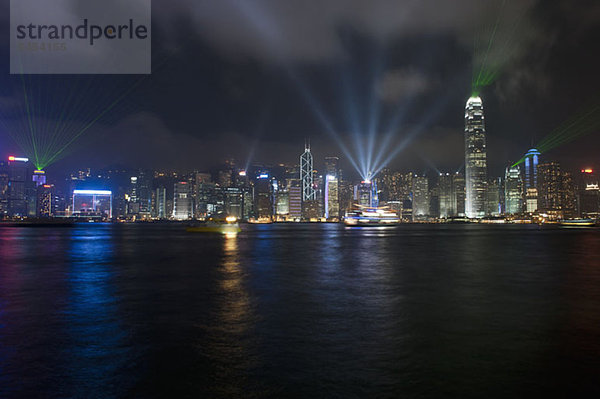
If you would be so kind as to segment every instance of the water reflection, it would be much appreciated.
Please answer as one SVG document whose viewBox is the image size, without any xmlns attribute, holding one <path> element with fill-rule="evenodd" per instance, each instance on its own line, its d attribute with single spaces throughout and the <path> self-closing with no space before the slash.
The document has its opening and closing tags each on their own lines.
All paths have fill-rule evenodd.
<svg viewBox="0 0 600 399">
<path fill-rule="evenodd" d="M 212 362 L 214 371 L 213 390 L 217 395 L 225 397 L 242 397 L 250 385 L 249 373 L 256 367 L 256 344 L 254 336 L 254 330 L 256 319 L 251 297 L 247 289 L 247 272 L 240 262 L 239 239 L 237 235 L 225 235 L 223 239 L 223 254 L 221 262 L 217 267 L 215 308 L 211 323 L 207 326 L 209 343 L 199 344 L 200 350 L 206 353 Z"/>
<path fill-rule="evenodd" d="M 87 392 L 103 392 L 107 397 L 120 395 L 126 387 L 115 383 L 123 384 L 121 377 L 127 366 L 129 350 L 126 341 L 126 334 L 120 324 L 114 281 L 116 277 L 113 260 L 114 256 L 114 243 L 109 231 L 103 230 L 95 227 L 74 230 L 69 253 L 70 257 L 70 266 L 67 277 L 70 288 L 67 308 L 65 312 L 66 345 L 64 349 L 65 363 L 65 373 L 69 381 L 69 394 L 78 397 L 85 397 Z"/>
<path fill-rule="evenodd" d="M 44 365 L 56 359 L 54 350 L 59 344 L 60 337 L 46 332 L 57 328 L 62 324 L 56 312 L 64 306 L 66 291 L 64 281 L 58 271 L 62 270 L 65 264 L 66 240 L 63 232 L 43 229 L 42 233 L 28 229 L 16 228 L 0 228 L 0 397 L 5 397 L 9 395 L 24 396 L 23 390 L 31 390 L 48 389 L 57 384 L 50 370 Z"/>
</svg>

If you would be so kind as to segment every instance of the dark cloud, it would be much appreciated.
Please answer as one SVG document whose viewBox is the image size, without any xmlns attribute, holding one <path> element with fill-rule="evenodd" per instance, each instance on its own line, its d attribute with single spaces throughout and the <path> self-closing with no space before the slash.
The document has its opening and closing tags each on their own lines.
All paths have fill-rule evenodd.
<svg viewBox="0 0 600 399">
<path fill-rule="evenodd" d="M 378 83 L 377 90 L 381 100 L 387 103 L 393 103 L 404 97 L 418 96 L 431 90 L 437 83 L 421 72 L 413 69 L 406 70 L 392 70 L 386 72 Z"/>
<path fill-rule="evenodd" d="M 153 43 L 154 73 L 124 100 L 134 108 L 112 125 L 103 121 L 96 133 L 105 140 L 69 156 L 62 164 L 127 162 L 132 165 L 203 167 L 231 155 L 243 162 L 256 142 L 255 160 L 296 163 L 306 136 L 311 138 L 317 161 L 324 155 L 344 155 L 314 110 L 326 117 L 343 143 L 350 143 L 354 134 L 364 135 L 373 117 L 380 136 L 392 124 L 393 143 L 399 143 L 418 126 L 412 142 L 393 162 L 403 168 L 427 167 L 430 162 L 447 171 L 460 166 L 464 157 L 462 132 L 464 103 L 470 92 L 473 64 L 481 63 L 483 54 L 474 43 L 477 36 L 483 44 L 498 20 L 500 26 L 488 54 L 489 63 L 499 70 L 495 82 L 480 93 L 484 99 L 492 171 L 500 173 L 507 161 L 519 156 L 535 138 L 540 138 L 591 100 L 600 84 L 597 48 L 599 12 L 597 2 L 585 0 L 576 7 L 568 0 L 363 1 L 359 0 L 301 1 L 245 0 L 193 1 L 189 0 L 154 0 L 153 5 Z M 598 139 L 590 136 L 581 139 L 581 158 L 587 162 L 595 156 L 590 149 L 599 146 Z M 96 86 L 107 89 L 118 84 L 101 78 Z M 551 156 L 572 161 L 566 152 L 558 149 Z M 11 94 L 0 84 L 0 96 L 10 100 Z"/>
</svg>

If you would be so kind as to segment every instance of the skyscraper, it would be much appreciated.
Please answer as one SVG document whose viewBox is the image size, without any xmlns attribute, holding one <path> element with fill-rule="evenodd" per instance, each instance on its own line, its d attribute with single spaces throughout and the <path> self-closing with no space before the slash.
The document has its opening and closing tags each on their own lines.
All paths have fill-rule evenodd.
<svg viewBox="0 0 600 399">
<path fill-rule="evenodd" d="M 600 181 L 592 169 L 582 169 L 579 178 L 579 185 L 578 199 L 581 217 L 588 218 L 597 218 L 600 214 Z"/>
<path fill-rule="evenodd" d="M 439 217 L 443 218 L 447 218 L 455 215 L 456 212 L 455 207 L 455 201 L 453 201 L 452 188 L 452 181 L 453 176 L 448 173 L 440 173 L 438 179 L 439 201 Z"/>
<path fill-rule="evenodd" d="M 327 174 L 325 181 L 325 218 L 329 219 L 332 218 L 337 218 L 340 216 L 339 197 L 339 183 L 337 177 L 333 175 Z"/>
<path fill-rule="evenodd" d="M 452 196 L 454 209 L 455 213 L 454 216 L 465 217 L 465 178 L 463 174 L 457 172 L 453 175 L 452 184 L 452 189 L 453 193 Z"/>
<path fill-rule="evenodd" d="M 299 220 L 302 216 L 302 189 L 300 180 L 296 179 L 289 179 L 288 183 L 289 197 L 289 216 L 295 220 Z"/>
<path fill-rule="evenodd" d="M 302 183 L 302 200 L 307 201 L 316 200 L 316 192 L 313 183 L 313 159 L 312 154 L 310 150 L 310 146 L 307 144 L 305 147 L 305 152 L 301 155 L 300 160 L 300 179 Z"/>
<path fill-rule="evenodd" d="M 505 213 L 512 215 L 521 213 L 523 210 L 523 185 L 521 173 L 519 166 L 511 166 L 506 168 L 505 175 Z"/>
<path fill-rule="evenodd" d="M 8 169 L 9 186 L 8 195 L 8 207 L 9 215 L 23 217 L 29 216 L 28 209 L 31 207 L 28 200 L 31 195 L 31 190 L 34 189 L 34 183 L 31 177 L 33 169 L 28 159 L 19 157 L 9 156 Z M 33 216 L 35 216 L 35 201 L 33 211 Z M 34 201 L 38 199 L 34 197 Z"/>
<path fill-rule="evenodd" d="M 538 189 L 538 166 L 540 153 L 537 149 L 533 148 L 526 153 L 524 158 L 525 170 L 525 190 L 533 188 Z"/>
<path fill-rule="evenodd" d="M 561 172 L 559 163 L 554 161 L 548 161 L 539 165 L 538 172 L 539 183 L 538 188 L 538 210 L 548 213 L 549 212 L 555 212 L 561 210 L 561 200 L 560 196 L 561 192 Z"/>
<path fill-rule="evenodd" d="M 429 215 L 430 202 L 429 195 L 429 191 L 428 178 L 424 176 L 415 176 L 412 180 L 412 187 L 413 203 L 412 201 L 413 221 L 420 217 Z"/>
<path fill-rule="evenodd" d="M 325 176 L 333 176 L 337 179 L 339 180 L 340 176 L 339 175 L 339 158 L 334 156 L 329 156 L 331 157 L 325 157 Z"/>
<path fill-rule="evenodd" d="M 255 183 L 254 188 L 255 192 L 254 196 L 255 204 L 254 208 L 255 210 L 257 219 L 262 220 L 272 220 L 273 212 L 273 185 L 269 174 L 265 173 L 259 175 Z"/>
<path fill-rule="evenodd" d="M 155 217 L 161 219 L 165 219 L 168 213 L 166 208 L 167 198 L 166 189 L 164 186 L 156 188 L 155 199 Z"/>
<path fill-rule="evenodd" d="M 468 99 L 465 109 L 465 168 L 466 190 L 466 202 L 465 206 L 466 216 L 470 218 L 480 218 L 485 216 L 486 206 L 487 163 L 486 154 L 486 142 L 484 112 L 481 98 L 476 95 Z"/>
<path fill-rule="evenodd" d="M 194 214 L 194 210 L 192 192 L 192 185 L 185 181 L 175 183 L 174 188 L 174 195 L 173 218 L 177 220 L 184 220 L 191 219 Z"/>
<path fill-rule="evenodd" d="M 502 179 L 500 178 L 494 178 L 489 180 L 486 190 L 486 215 L 491 216 L 499 216 L 502 212 L 501 191 L 503 190 Z"/>
</svg>

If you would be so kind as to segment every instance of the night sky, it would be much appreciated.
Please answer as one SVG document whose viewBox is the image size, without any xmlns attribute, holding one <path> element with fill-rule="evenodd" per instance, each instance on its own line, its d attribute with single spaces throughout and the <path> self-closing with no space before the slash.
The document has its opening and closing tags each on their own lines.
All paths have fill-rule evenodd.
<svg viewBox="0 0 600 399">
<path fill-rule="evenodd" d="M 377 144 L 386 130 L 394 132 L 386 153 L 410 136 L 409 144 L 392 161 L 390 166 L 418 172 L 455 171 L 464 164 L 464 103 L 471 93 L 472 69 L 482 55 L 474 51 L 474 42 L 486 38 L 496 22 L 500 28 L 488 55 L 501 72 L 494 83 L 480 92 L 485 105 L 490 175 L 500 175 L 506 165 L 519 159 L 528 148 L 574 114 L 600 101 L 598 94 L 600 87 L 600 2 L 591 0 L 534 1 L 530 0 L 496 1 L 466 0 L 455 1 L 273 0 L 252 1 L 244 0 L 154 0 L 153 5 L 153 74 L 149 76 L 95 76 L 82 104 L 92 110 L 98 98 L 110 98 L 136 85 L 108 118 L 104 118 L 77 141 L 69 155 L 48 169 L 59 172 L 86 166 L 102 167 L 114 164 L 156 168 L 208 168 L 231 156 L 243 165 L 247 160 L 296 164 L 306 138 L 310 138 L 318 169 L 326 155 L 339 155 L 346 170 L 351 168 L 332 132 L 356 155 L 353 142 L 370 130 L 378 132 Z M 599 165 L 600 131 L 596 130 L 544 155 L 574 169 Z M 8 76 L 8 1 L 3 1 L 0 11 L 0 107 L 21 107 L 15 76 Z M 0 127 L 0 156 L 21 152 L 4 128 Z M 71 123 L 86 123 L 82 112 Z M 57 91 L 69 90 L 68 78 Z M 51 88 L 40 78 L 41 91 Z M 323 119 L 330 123 L 329 133 Z"/>
</svg>

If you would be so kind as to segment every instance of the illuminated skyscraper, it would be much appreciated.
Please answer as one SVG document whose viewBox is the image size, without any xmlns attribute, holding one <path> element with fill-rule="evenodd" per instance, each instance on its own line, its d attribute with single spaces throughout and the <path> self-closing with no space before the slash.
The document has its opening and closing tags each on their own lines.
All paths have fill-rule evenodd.
<svg viewBox="0 0 600 399">
<path fill-rule="evenodd" d="M 454 210 L 454 216 L 463 217 L 465 216 L 465 178 L 463 174 L 457 172 L 453 175 L 452 184 L 452 198 Z"/>
<path fill-rule="evenodd" d="M 258 176 L 254 186 L 255 193 L 254 195 L 255 205 L 254 207 L 257 219 L 262 220 L 271 220 L 273 215 L 273 188 L 272 181 L 269 174 L 263 173 Z"/>
<path fill-rule="evenodd" d="M 502 204 L 501 200 L 502 196 L 502 182 L 501 178 L 494 178 L 489 180 L 486 189 L 486 215 L 491 216 L 499 216 L 502 212 Z"/>
<path fill-rule="evenodd" d="M 563 171 L 561 174 L 561 180 L 560 199 L 563 216 L 565 218 L 572 218 L 577 216 L 577 197 L 575 183 L 572 175 L 568 172 Z"/>
<path fill-rule="evenodd" d="M 521 173 L 519 166 L 511 166 L 506 168 L 505 175 L 505 213 L 512 215 L 521 213 L 523 210 L 523 185 Z"/>
<path fill-rule="evenodd" d="M 325 175 L 328 176 L 334 176 L 335 178 L 339 180 L 340 176 L 339 175 L 339 158 L 337 157 L 331 156 L 325 158 Z"/>
<path fill-rule="evenodd" d="M 600 214 L 600 180 L 591 168 L 581 170 L 581 173 L 579 177 L 579 189 L 578 198 L 581 216 L 585 218 L 597 218 Z"/>
<path fill-rule="evenodd" d="M 540 152 L 536 149 L 530 149 L 525 155 L 524 161 L 525 167 L 525 189 L 538 189 L 538 167 Z"/>
<path fill-rule="evenodd" d="M 438 179 L 439 201 L 439 217 L 443 218 L 447 218 L 455 215 L 455 201 L 453 201 L 452 188 L 452 180 L 453 176 L 448 173 L 440 173 Z"/>
<path fill-rule="evenodd" d="M 538 177 L 539 181 L 538 190 L 538 208 L 540 211 L 547 212 L 557 211 L 561 209 L 561 200 L 560 196 L 561 192 L 561 172 L 559 162 L 549 161 L 540 164 L 538 170 L 539 174 Z"/>
<path fill-rule="evenodd" d="M 296 179 L 288 179 L 289 203 L 289 216 L 294 219 L 298 219 L 299 220 L 302 216 L 302 189 L 300 180 Z"/>
<path fill-rule="evenodd" d="M 33 171 L 32 181 L 34 182 L 36 188 L 37 187 L 46 184 L 46 176 L 45 171 L 37 169 Z"/>
<path fill-rule="evenodd" d="M 412 180 L 412 184 L 413 206 L 412 210 L 413 212 L 413 220 L 417 220 L 415 218 L 429 215 L 430 206 L 429 189 L 428 178 L 424 176 L 415 176 Z"/>
<path fill-rule="evenodd" d="M 35 217 L 36 209 L 35 203 L 37 199 L 35 195 L 33 198 L 33 209 L 28 200 L 31 198 L 32 190 L 34 190 L 34 182 L 31 177 L 32 175 L 32 166 L 27 158 L 9 156 L 8 169 L 9 186 L 8 195 L 8 212 L 10 216 L 17 216 L 21 217 L 30 216 L 30 210 Z"/>
<path fill-rule="evenodd" d="M 8 166 L 6 162 L 0 161 L 0 218 L 8 213 L 8 206 L 9 184 L 9 179 Z"/>
<path fill-rule="evenodd" d="M 486 143 L 485 124 L 483 107 L 481 98 L 477 96 L 473 96 L 467 100 L 465 111 L 465 168 L 466 190 L 466 216 L 470 218 L 480 218 L 485 216 L 486 206 L 487 167 L 486 150 Z"/>
<path fill-rule="evenodd" d="M 174 188 L 174 195 L 173 218 L 176 220 L 184 220 L 191 219 L 194 214 L 194 210 L 192 192 L 192 185 L 186 181 L 184 181 L 175 183 Z"/>
<path fill-rule="evenodd" d="M 325 181 L 325 218 L 337 218 L 340 216 L 339 197 L 339 183 L 337 177 L 333 175 L 327 175 Z"/>
<path fill-rule="evenodd" d="M 307 144 L 305 147 L 305 152 L 301 155 L 300 160 L 300 179 L 302 183 L 302 200 L 307 201 L 316 200 L 316 193 L 313 182 L 313 159 L 312 154 L 310 150 L 310 146 Z"/>
<path fill-rule="evenodd" d="M 155 211 L 154 216 L 160 219 L 165 219 L 168 215 L 166 206 L 167 202 L 167 196 L 166 189 L 163 185 L 163 187 L 158 187 L 155 192 Z"/>
<path fill-rule="evenodd" d="M 79 190 L 75 189 L 72 194 L 72 216 L 78 217 L 108 219 L 112 219 L 112 192 L 109 190 Z"/>
<path fill-rule="evenodd" d="M 37 196 L 38 194 L 37 205 L 38 209 L 37 216 L 46 218 L 55 216 L 56 206 L 56 200 L 55 189 L 54 185 L 46 184 L 38 187 Z"/>
</svg>

